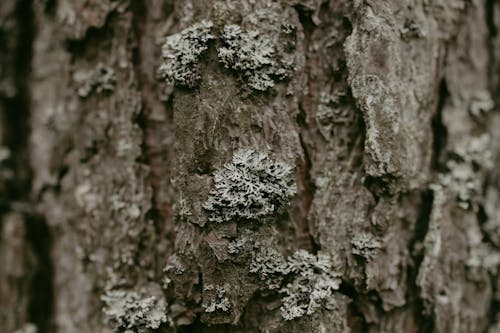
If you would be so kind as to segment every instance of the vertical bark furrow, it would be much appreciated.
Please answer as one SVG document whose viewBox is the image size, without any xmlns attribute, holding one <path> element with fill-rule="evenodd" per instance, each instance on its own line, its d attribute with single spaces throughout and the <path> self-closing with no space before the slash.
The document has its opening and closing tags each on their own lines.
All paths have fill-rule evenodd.
<svg viewBox="0 0 500 333">
<path fill-rule="evenodd" d="M 29 0 L 2 3 L 0 11 L 0 29 L 2 49 L 2 62 L 0 66 L 0 87 L 1 137 L 0 141 L 3 155 L 1 162 L 1 200 L 6 204 L 2 207 L 0 253 L 2 260 L 0 272 L 0 309 L 0 331 L 9 332 L 34 325 L 41 333 L 52 332 L 52 320 L 53 300 L 52 287 L 51 236 L 43 216 L 38 215 L 31 190 L 33 173 L 30 164 L 30 119 L 32 115 L 31 102 L 31 85 L 32 53 L 35 30 L 34 26 L 33 3 Z"/>
</svg>

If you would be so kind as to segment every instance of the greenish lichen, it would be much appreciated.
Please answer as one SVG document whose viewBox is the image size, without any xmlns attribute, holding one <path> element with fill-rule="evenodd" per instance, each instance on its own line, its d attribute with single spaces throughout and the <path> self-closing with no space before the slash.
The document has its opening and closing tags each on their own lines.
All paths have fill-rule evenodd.
<svg viewBox="0 0 500 333">
<path fill-rule="evenodd" d="M 250 149 L 240 149 L 234 153 L 232 160 L 216 172 L 214 178 L 214 187 L 210 192 L 210 196 L 203 206 L 208 213 L 208 221 L 219 223 L 233 221 L 257 221 L 276 214 L 279 208 L 283 207 L 296 192 L 296 187 L 294 183 L 292 168 L 283 162 L 271 159 L 267 154 Z"/>
<path fill-rule="evenodd" d="M 159 75 L 169 83 L 192 88 L 198 85 L 201 78 L 200 67 L 200 57 L 208 48 L 208 42 L 215 38 L 211 33 L 213 25 L 212 22 L 204 20 L 178 33 L 168 37 L 162 48 L 162 54 L 163 62 L 159 68 Z"/>
<path fill-rule="evenodd" d="M 110 326 L 117 331 L 128 333 L 148 333 L 157 328 L 167 320 L 165 302 L 156 298 L 155 296 L 143 297 L 136 292 L 123 290 L 113 290 L 100 297 L 105 304 L 103 311 L 107 319 Z"/>
<path fill-rule="evenodd" d="M 226 68 L 230 68 L 241 73 L 248 85 L 255 90 L 264 91 L 274 86 L 275 81 L 279 81 L 288 77 L 293 68 L 292 63 L 285 61 L 280 57 L 275 40 L 257 30 L 243 31 L 240 26 L 232 24 L 225 26 L 221 36 L 223 47 L 218 48 L 218 54 L 219 60 Z M 290 32 L 287 28 L 285 32 Z"/>
</svg>

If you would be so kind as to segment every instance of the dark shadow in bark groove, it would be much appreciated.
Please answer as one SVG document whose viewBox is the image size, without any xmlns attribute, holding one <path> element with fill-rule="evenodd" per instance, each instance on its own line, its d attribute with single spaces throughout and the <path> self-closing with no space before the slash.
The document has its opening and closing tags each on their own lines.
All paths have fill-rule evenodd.
<svg viewBox="0 0 500 333">
<path fill-rule="evenodd" d="M 489 61 L 488 64 L 488 73 L 498 73 L 499 69 L 500 62 L 496 58 L 495 46 L 495 42 L 498 33 L 498 29 L 495 23 L 495 6 L 500 5 L 498 1 L 494 0 L 485 0 L 485 10 L 486 22 L 488 29 L 488 35 L 487 44 Z M 488 75 L 489 81 L 490 91 L 494 92 L 499 91 L 500 87 L 500 81 L 497 79 L 495 79 L 495 75 Z M 497 106 L 500 102 L 500 94 L 496 93 L 497 94 L 491 94 Z"/>
<path fill-rule="evenodd" d="M 307 138 L 311 136 L 309 125 L 309 121 L 308 116 L 312 115 L 310 108 L 314 107 L 314 103 L 311 102 L 311 96 L 307 95 L 302 95 L 299 101 L 299 112 L 296 120 L 299 127 L 299 138 L 305 161 L 301 161 L 299 173 L 300 181 L 304 187 L 303 200 L 301 204 L 305 206 L 303 211 L 304 213 L 300 220 L 305 221 L 303 224 L 298 226 L 300 234 L 304 236 L 305 244 L 306 249 L 315 254 L 320 250 L 320 244 L 317 243 L 310 231 L 309 221 L 308 217 L 316 190 L 315 183 L 311 176 L 312 162 L 308 149 Z M 294 6 L 300 21 L 304 35 L 304 47 L 306 59 L 306 67 L 309 66 L 310 59 L 308 55 L 311 37 L 316 27 L 312 19 L 312 12 L 301 6 Z M 307 78 L 308 86 L 310 78 Z"/>
<path fill-rule="evenodd" d="M 349 327 L 353 333 L 360 332 L 368 332 L 368 325 L 362 313 L 358 308 L 356 304 L 356 300 L 359 296 L 354 286 L 346 281 L 342 281 L 342 282 L 338 291 L 342 294 L 347 296 L 353 301 L 349 304 L 348 311 L 347 321 Z"/>
<path fill-rule="evenodd" d="M 164 202 L 164 198 L 160 197 L 161 177 L 165 177 L 160 166 L 166 149 L 158 139 L 161 135 L 157 132 L 164 128 L 165 124 L 154 119 L 154 110 L 163 109 L 166 115 L 166 125 L 172 127 L 173 119 L 172 115 L 155 93 L 155 77 L 154 70 L 156 63 L 154 50 L 158 48 L 151 39 L 148 22 L 151 17 L 150 9 L 147 1 L 135 0 L 131 5 L 133 14 L 133 28 L 137 44 L 133 51 L 133 58 L 134 70 L 138 78 L 139 89 L 142 97 L 142 108 L 139 114 L 135 117 L 134 122 L 141 128 L 143 136 L 141 146 L 142 153 L 140 163 L 147 165 L 150 169 L 148 181 L 153 193 L 151 199 L 151 208 L 147 213 L 147 218 L 153 219 L 157 236 L 168 239 L 173 245 L 174 239 L 172 221 L 172 210 L 171 205 Z M 166 1 L 164 10 L 173 11 L 170 1 Z M 159 260 L 157 270 L 161 271 L 163 260 Z M 168 160 L 174 156 L 167 156 Z"/>
<path fill-rule="evenodd" d="M 30 288 L 30 300 L 28 308 L 28 312 L 29 320 L 36 325 L 39 333 L 47 333 L 52 332 L 53 294 L 53 272 L 51 259 L 50 255 L 52 242 L 49 228 L 44 218 L 38 215 L 34 215 L 26 217 L 26 239 L 31 246 L 36 257 L 37 266 L 34 271 Z"/>
<path fill-rule="evenodd" d="M 442 112 L 449 94 L 447 86 L 445 79 L 441 79 L 439 86 L 438 99 L 438 103 L 436 112 L 432 118 L 433 142 L 432 169 L 440 171 L 441 167 L 441 160 L 444 149 L 445 151 L 447 140 L 447 130 L 443 122 L 442 117 Z"/>
<path fill-rule="evenodd" d="M 47 333 L 51 331 L 53 309 L 52 264 L 50 257 L 51 245 L 51 237 L 49 228 L 43 216 L 37 215 L 31 200 L 32 171 L 30 166 L 29 155 L 30 120 L 30 78 L 33 42 L 35 35 L 33 4 L 32 0 L 19 0 L 17 4 L 15 14 L 19 30 L 14 51 L 15 55 L 13 63 L 15 76 L 14 81 L 16 89 L 16 95 L 12 98 L 3 101 L 7 111 L 3 115 L 6 126 L 3 133 L 2 142 L 10 149 L 11 157 L 6 163 L 7 167 L 14 171 L 14 177 L 6 184 L 8 196 L 5 203 L 1 203 L 1 209 L 6 211 L 16 211 L 24 216 L 25 240 L 36 258 L 35 267 L 30 267 L 29 275 L 21 277 L 29 284 L 27 307 L 27 320 L 36 325 L 39 333 Z"/>
<path fill-rule="evenodd" d="M 408 265 L 407 280 L 408 289 L 407 294 L 408 303 L 412 306 L 415 319 L 414 321 L 417 326 L 416 332 L 432 332 L 434 329 L 434 317 L 425 316 L 424 305 L 419 296 L 419 288 L 416 283 L 419 270 L 424 255 L 422 246 L 428 230 L 434 198 L 432 190 L 427 190 L 421 194 L 419 211 L 415 227 L 414 237 L 409 244 L 409 252 L 413 261 L 412 264 Z"/>
</svg>

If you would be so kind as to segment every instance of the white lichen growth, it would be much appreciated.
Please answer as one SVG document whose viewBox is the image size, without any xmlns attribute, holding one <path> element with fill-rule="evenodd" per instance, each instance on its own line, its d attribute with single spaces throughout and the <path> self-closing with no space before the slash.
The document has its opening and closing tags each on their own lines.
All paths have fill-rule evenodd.
<svg viewBox="0 0 500 333">
<path fill-rule="evenodd" d="M 252 259 L 250 267 L 250 272 L 255 274 L 266 284 L 266 288 L 270 290 L 278 290 L 283 295 L 282 304 L 280 308 L 280 313 L 285 320 L 292 320 L 305 315 L 310 315 L 316 312 L 319 308 L 328 306 L 334 291 L 339 289 L 341 282 L 340 273 L 336 271 L 334 263 L 330 255 L 320 253 L 316 256 L 304 250 L 299 250 L 289 257 L 285 258 L 274 249 L 267 248 L 257 252 Z"/>
<path fill-rule="evenodd" d="M 163 62 L 159 68 L 159 75 L 169 83 L 192 88 L 198 84 L 201 78 L 200 69 L 200 57 L 208 48 L 208 42 L 215 38 L 211 33 L 213 25 L 212 22 L 204 20 L 178 33 L 168 37 L 162 48 L 162 54 Z"/>
<path fill-rule="evenodd" d="M 270 216 L 276 213 L 279 208 L 283 207 L 296 192 L 293 176 L 292 167 L 285 163 L 271 159 L 266 153 L 258 152 L 251 149 L 241 149 L 234 153 L 231 163 L 226 164 L 214 174 L 214 187 L 210 192 L 210 196 L 203 206 L 208 213 L 208 220 L 219 223 L 233 221 L 256 221 Z"/>
<path fill-rule="evenodd" d="M 228 253 L 234 255 L 236 255 L 241 253 L 244 251 L 246 243 L 246 239 L 244 238 L 239 238 L 237 239 L 229 242 L 228 247 Z"/>
<path fill-rule="evenodd" d="M 470 102 L 469 107 L 469 113 L 473 118 L 478 119 L 485 116 L 486 114 L 494 108 L 495 104 L 489 92 L 487 91 L 480 91 L 473 96 Z"/>
<path fill-rule="evenodd" d="M 293 66 L 289 63 L 280 58 L 276 43 L 273 39 L 257 30 L 243 31 L 240 26 L 232 24 L 225 26 L 221 36 L 223 47 L 218 48 L 218 53 L 219 61 L 226 67 L 241 72 L 247 83 L 251 87 L 256 90 L 264 91 L 274 86 L 275 82 L 281 80 L 289 76 Z"/>
<path fill-rule="evenodd" d="M 158 299 L 155 296 L 143 297 L 136 292 L 123 290 L 113 290 L 100 297 L 105 304 L 103 311 L 107 319 L 109 324 L 113 329 L 122 331 L 126 333 L 147 333 L 158 328 L 162 323 L 167 322 L 165 301 Z"/>
<path fill-rule="evenodd" d="M 261 281 L 265 281 L 267 289 L 272 290 L 280 289 L 285 275 L 289 272 L 288 267 L 289 269 L 288 263 L 283 255 L 273 248 L 266 247 L 260 249 L 253 254 L 249 271 L 257 275 Z"/>
<path fill-rule="evenodd" d="M 492 246 L 486 243 L 479 243 L 471 246 L 469 250 L 469 257 L 466 263 L 469 270 L 473 272 L 484 270 L 489 271 L 492 275 L 496 275 L 500 267 L 500 251 Z"/>
<path fill-rule="evenodd" d="M 225 295 L 226 291 L 225 287 L 218 285 L 214 288 L 213 284 L 205 286 L 205 291 L 214 291 L 214 295 L 208 304 L 204 304 L 205 312 L 209 313 L 217 311 L 229 312 L 231 308 L 231 304 L 229 300 Z"/>
<path fill-rule="evenodd" d="M 464 209 L 469 209 L 473 203 L 477 202 L 482 190 L 482 180 L 478 173 L 481 171 L 487 171 L 493 167 L 493 155 L 489 146 L 491 140 L 489 135 L 485 134 L 478 137 L 473 138 L 457 146 L 454 150 L 456 157 L 446 162 L 447 172 L 438 174 L 437 183 L 432 185 L 433 190 L 446 190 L 446 193 L 453 195 L 458 202 L 459 206 Z"/>
<path fill-rule="evenodd" d="M 78 71 L 74 73 L 73 78 L 75 82 L 79 85 L 78 91 L 78 95 L 83 98 L 87 97 L 94 91 L 98 93 L 105 92 L 109 92 L 113 91 L 116 84 L 116 74 L 112 68 L 101 63 L 99 63 L 95 69 L 90 71 Z"/>
<path fill-rule="evenodd" d="M 163 279 L 163 283 L 162 285 L 164 289 L 167 289 L 171 283 L 173 279 L 172 276 L 177 275 L 182 275 L 185 271 L 185 269 L 180 260 L 178 256 L 174 254 L 175 255 L 170 256 L 168 262 L 164 268 L 163 271 L 164 274 Z"/>
<path fill-rule="evenodd" d="M 359 256 L 364 258 L 369 261 L 373 259 L 379 250 L 382 246 L 381 241 L 377 240 L 375 236 L 369 233 L 358 233 L 351 239 L 352 253 Z"/>
<path fill-rule="evenodd" d="M 319 254 L 315 256 L 304 250 L 300 250 L 287 259 L 289 272 L 293 277 L 291 281 L 283 288 L 279 291 L 284 295 L 282 307 L 280 309 L 282 317 L 286 320 L 291 320 L 306 315 L 310 315 L 316 312 L 324 304 L 328 302 L 334 291 L 339 289 L 341 282 L 340 274 L 335 271 L 331 257 L 325 254 Z"/>
</svg>

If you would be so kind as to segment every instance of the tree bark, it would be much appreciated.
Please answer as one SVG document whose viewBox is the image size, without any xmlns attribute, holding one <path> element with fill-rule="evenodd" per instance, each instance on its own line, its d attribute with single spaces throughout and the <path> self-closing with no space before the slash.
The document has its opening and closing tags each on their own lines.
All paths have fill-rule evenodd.
<svg viewBox="0 0 500 333">
<path fill-rule="evenodd" d="M 403 1 L 347 0 L 184 0 L 3 0 L 0 9 L 0 332 L 372 332 L 500 332 L 500 2 L 493 0 L 407 0 Z"/>
</svg>

